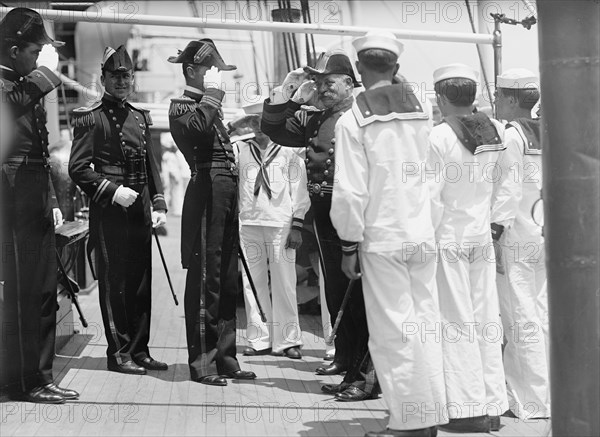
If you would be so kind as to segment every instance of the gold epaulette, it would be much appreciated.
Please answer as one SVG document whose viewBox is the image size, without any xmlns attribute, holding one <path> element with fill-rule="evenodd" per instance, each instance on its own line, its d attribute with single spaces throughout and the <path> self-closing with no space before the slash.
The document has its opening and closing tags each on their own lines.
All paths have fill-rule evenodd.
<svg viewBox="0 0 600 437">
<path fill-rule="evenodd" d="M 169 116 L 178 116 L 185 113 L 195 111 L 198 104 L 192 99 L 183 97 L 181 98 L 171 99 L 171 102 L 169 110 Z"/>
<path fill-rule="evenodd" d="M 98 101 L 88 107 L 83 107 L 77 108 L 73 110 L 73 116 L 72 123 L 73 127 L 90 127 L 95 125 L 95 120 L 94 116 L 93 111 L 101 106 L 102 102 Z"/>
</svg>

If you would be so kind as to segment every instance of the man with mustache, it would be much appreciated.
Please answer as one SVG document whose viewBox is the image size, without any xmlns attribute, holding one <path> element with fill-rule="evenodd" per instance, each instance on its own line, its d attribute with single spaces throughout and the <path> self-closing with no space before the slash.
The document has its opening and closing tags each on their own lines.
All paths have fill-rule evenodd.
<svg viewBox="0 0 600 437">
<path fill-rule="evenodd" d="M 305 148 L 306 154 L 305 162 L 315 230 L 319 246 L 325 283 L 325 294 L 328 308 L 333 324 L 340 309 L 349 281 L 341 270 L 342 243 L 330 220 L 331 197 L 334 180 L 335 158 L 335 126 L 340 117 L 351 108 L 354 99 L 352 94 L 353 88 L 359 86 L 348 56 L 340 49 L 321 54 L 314 68 L 308 66 L 291 72 L 286 77 L 282 85 L 264 105 L 261 128 L 274 142 L 283 146 Z M 347 371 L 342 384 L 327 384 L 322 387 L 323 391 L 334 394 L 339 401 L 355 401 L 376 397 L 379 390 L 369 359 L 364 360 L 367 353 L 368 334 L 361 281 L 356 281 L 335 339 L 335 357 L 333 363 L 326 367 L 318 367 L 316 373 L 322 375 L 334 375 Z M 305 111 L 300 107 L 305 103 L 313 103 L 320 109 L 315 111 Z M 368 369 L 365 376 L 360 367 Z"/>
<path fill-rule="evenodd" d="M 96 252 L 96 272 L 98 276 L 100 304 L 107 342 L 107 366 L 109 370 L 129 374 L 145 374 L 147 370 L 167 370 L 167 364 L 152 359 L 148 348 L 151 312 L 151 243 L 152 229 L 166 224 L 166 210 L 161 179 L 152 144 L 149 126 L 153 124 L 147 111 L 134 106 L 126 100 L 133 90 L 133 63 L 124 46 L 115 49 L 107 46 L 102 61 L 102 80 L 105 90 L 102 100 L 87 108 L 74 110 L 74 137 L 69 166 L 69 175 L 90 198 L 90 236 L 89 249 Z"/>
</svg>

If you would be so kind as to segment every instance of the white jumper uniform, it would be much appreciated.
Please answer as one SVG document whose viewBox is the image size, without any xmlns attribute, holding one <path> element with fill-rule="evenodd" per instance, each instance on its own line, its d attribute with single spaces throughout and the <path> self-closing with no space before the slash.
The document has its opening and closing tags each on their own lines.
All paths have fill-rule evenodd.
<svg viewBox="0 0 600 437">
<path fill-rule="evenodd" d="M 510 397 L 510 409 L 517 417 L 526 419 L 550 417 L 550 399 L 548 361 L 548 318 L 544 240 L 540 227 L 532 218 L 532 207 L 539 198 L 542 186 L 542 160 L 539 136 L 527 127 L 539 128 L 539 120 L 523 120 L 510 122 L 505 133 L 505 150 L 498 161 L 502 174 L 496 185 L 496 193 L 492 211 L 492 222 L 504 226 L 504 231 L 499 240 L 502 254 L 500 261 L 504 273 L 497 276 L 501 315 L 507 341 L 504 351 L 504 364 Z"/>
<path fill-rule="evenodd" d="M 413 95 L 407 96 L 402 84 L 371 89 L 358 96 L 353 108 L 342 116 L 336 126 L 336 179 L 334 183 L 330 217 L 341 239 L 350 242 L 358 242 L 366 312 L 370 336 L 369 349 L 390 414 L 389 428 L 400 430 L 418 429 L 445 423 L 441 411 L 445 400 L 440 339 L 436 329 L 440 322 L 435 279 L 435 253 L 428 187 L 423 173 L 427 152 L 427 137 L 430 131 L 430 119 Z"/>
<path fill-rule="evenodd" d="M 503 337 L 495 278 L 495 261 L 490 228 L 490 211 L 494 180 L 497 176 L 496 161 L 502 148 L 503 127 L 499 123 L 480 114 L 466 118 L 451 118 L 432 129 L 430 137 L 429 171 L 428 176 L 431 184 L 432 211 L 438 254 L 437 281 L 442 322 L 442 338 L 448 417 L 454 419 L 489 415 L 499 416 L 508 409 L 501 349 Z M 487 143 L 478 143 L 469 138 L 470 150 L 466 147 L 449 124 L 453 120 L 476 120 L 475 133 L 483 126 L 487 126 Z"/>
<path fill-rule="evenodd" d="M 265 150 L 261 150 L 253 140 L 245 142 L 237 141 L 239 170 L 239 203 L 240 243 L 246 258 L 267 323 L 262 322 L 247 276 L 243 272 L 244 294 L 247 317 L 247 344 L 257 350 L 263 350 L 271 347 L 275 354 L 288 348 L 302 345 L 298 314 L 296 291 L 295 249 L 285 247 L 287 238 L 293 226 L 301 230 L 304 216 L 310 205 L 305 166 L 295 150 L 277 145 L 271 142 Z"/>
</svg>

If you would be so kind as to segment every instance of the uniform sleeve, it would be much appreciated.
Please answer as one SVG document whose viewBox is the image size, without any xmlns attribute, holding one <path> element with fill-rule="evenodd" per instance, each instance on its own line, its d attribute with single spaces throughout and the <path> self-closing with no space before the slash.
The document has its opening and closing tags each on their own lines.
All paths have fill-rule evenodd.
<svg viewBox="0 0 600 437">
<path fill-rule="evenodd" d="M 61 80 L 49 69 L 43 66 L 33 71 L 19 82 L 4 91 L 2 96 L 5 103 L 7 103 L 13 117 L 18 118 L 30 111 L 39 100 L 61 84 Z"/>
<path fill-rule="evenodd" d="M 169 117 L 171 125 L 175 127 L 179 135 L 187 137 L 206 134 L 211 132 L 216 118 L 222 105 L 222 100 L 225 94 L 224 91 L 212 88 L 208 88 L 199 103 L 195 103 L 192 99 L 173 99 L 169 111 Z"/>
<path fill-rule="evenodd" d="M 513 225 L 522 196 L 523 160 L 523 145 L 520 136 L 515 128 L 510 128 L 505 131 L 505 143 L 506 149 L 501 152 L 497 162 L 499 174 L 494 185 L 494 193 L 491 216 L 491 222 L 509 228 Z"/>
<path fill-rule="evenodd" d="M 336 166 L 330 215 L 332 222 L 342 242 L 342 248 L 345 253 L 352 252 L 357 249 L 357 243 L 362 242 L 364 238 L 365 218 L 365 211 L 369 200 L 368 183 L 369 174 L 368 167 L 368 162 L 362 142 L 359 137 L 359 128 L 351 111 L 347 111 L 339 120 L 335 127 L 336 153 Z"/>
<path fill-rule="evenodd" d="M 307 188 L 307 178 L 305 165 L 296 152 L 290 154 L 290 159 L 288 165 L 288 176 L 290 187 L 290 193 L 292 204 L 292 228 L 302 230 L 305 215 L 310 207 L 310 199 Z"/>
<path fill-rule="evenodd" d="M 301 122 L 295 116 L 296 111 L 300 109 L 300 105 L 292 101 L 280 104 L 272 104 L 268 98 L 263 105 L 263 112 L 261 122 L 261 131 L 267 135 L 272 141 L 280 145 L 290 147 L 305 147 L 305 128 Z"/>
<path fill-rule="evenodd" d="M 429 136 L 426 169 L 426 174 L 430 194 L 432 223 L 436 230 L 442 219 L 444 211 L 444 205 L 442 197 L 442 193 L 445 185 L 445 180 L 443 172 L 445 167 L 445 163 L 443 143 L 443 139 L 438 135 L 437 130 L 433 130 Z"/>
<path fill-rule="evenodd" d="M 149 127 L 152 124 L 148 114 L 145 111 L 144 115 L 146 122 L 145 138 L 147 138 L 147 151 L 146 156 L 148 172 L 149 193 L 151 197 L 153 210 L 162 210 L 167 211 L 167 207 L 164 195 L 163 183 L 160 174 L 159 165 L 155 151 Z"/>
<path fill-rule="evenodd" d="M 74 132 L 74 136 L 69 163 L 69 174 L 71 178 L 89 197 L 93 201 L 104 207 L 109 206 L 118 187 L 118 185 L 101 176 L 92 169 L 91 165 L 93 161 L 94 152 L 95 122 L 91 126 L 87 125 L 75 127 Z"/>
</svg>

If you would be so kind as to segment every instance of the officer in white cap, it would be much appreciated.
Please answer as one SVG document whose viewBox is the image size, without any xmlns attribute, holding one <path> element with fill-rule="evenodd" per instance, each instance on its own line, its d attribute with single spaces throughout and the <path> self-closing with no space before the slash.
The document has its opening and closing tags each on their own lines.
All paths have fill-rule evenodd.
<svg viewBox="0 0 600 437">
<path fill-rule="evenodd" d="M 426 181 L 419 172 L 406 172 L 406 163 L 411 162 L 416 169 L 426 167 L 427 139 L 432 123 L 422 104 L 404 82 L 393 83 L 399 67 L 398 58 L 404 47 L 392 33 L 373 32 L 352 42 L 358 54 L 357 69 L 367 90 L 358 95 L 352 109 L 342 116 L 336 127 L 336 139 L 338 162 L 332 200 L 331 219 L 343 243 L 342 271 L 353 280 L 362 276 L 367 317 L 370 330 L 369 349 L 390 414 L 388 429 L 370 432 L 367 436 L 436 436 L 438 424 L 445 423 L 440 408 L 445 402 L 441 343 L 434 336 L 406 335 L 407 324 L 433 333 L 440 320 L 435 280 L 434 231 L 431 220 L 429 188 Z M 408 402 L 414 407 L 410 414 L 405 414 Z"/>
<path fill-rule="evenodd" d="M 437 101 L 443 116 L 442 123 L 433 128 L 430 135 L 429 174 L 432 191 L 432 214 L 438 252 L 437 281 L 442 319 L 442 339 L 444 354 L 444 368 L 448 408 L 449 428 L 464 432 L 488 432 L 499 428 L 499 416 L 508 409 L 501 352 L 502 335 L 495 278 L 494 255 L 489 228 L 494 175 L 493 170 L 503 145 L 503 126 L 482 113 L 473 113 L 473 105 L 477 89 L 478 73 L 465 64 L 451 64 L 436 69 L 433 74 Z M 483 329 L 494 326 L 494 331 Z"/>
<path fill-rule="evenodd" d="M 540 119 L 532 119 L 532 109 L 540 97 L 538 79 L 533 72 L 521 68 L 509 69 L 497 77 L 496 106 L 498 117 L 508 121 L 505 133 L 505 149 L 498 160 L 500 176 L 496 183 L 496 194 L 492 211 L 492 234 L 499 247 L 497 284 L 499 293 L 501 316 L 507 341 L 504 351 L 504 364 L 510 399 L 510 409 L 517 417 L 526 419 L 550 417 L 550 399 L 548 361 L 548 331 L 545 250 L 541 229 L 532 217 L 532 208 L 539 198 L 542 186 L 542 151 L 540 137 Z"/>
</svg>

